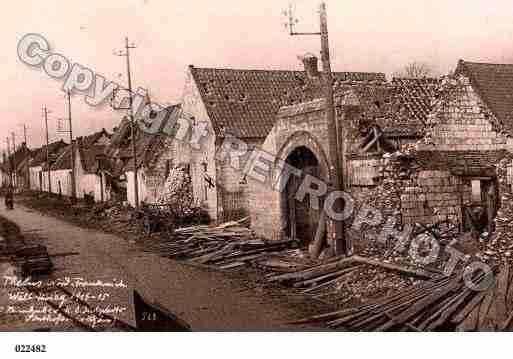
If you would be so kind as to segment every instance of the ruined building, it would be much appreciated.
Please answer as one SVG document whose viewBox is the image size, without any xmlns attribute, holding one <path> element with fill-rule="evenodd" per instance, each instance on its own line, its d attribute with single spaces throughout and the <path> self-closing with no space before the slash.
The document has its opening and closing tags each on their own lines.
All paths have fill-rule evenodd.
<svg viewBox="0 0 513 359">
<path fill-rule="evenodd" d="M 511 128 L 513 101 L 510 95 L 513 81 L 513 65 L 496 65 L 472 63 L 460 61 L 454 74 L 440 79 L 395 79 L 391 82 L 346 82 L 335 88 L 335 103 L 338 123 L 343 124 L 345 132 L 337 134 L 345 143 L 346 189 L 354 200 L 355 208 L 373 206 L 397 218 L 397 225 L 408 223 L 436 224 L 443 221 L 450 222 L 461 230 L 494 231 L 494 219 L 500 206 L 501 191 L 510 191 L 511 185 Z M 292 235 L 308 243 L 314 238 L 320 217 L 318 207 L 308 194 L 299 202 L 294 197 L 307 174 L 331 184 L 329 176 L 328 136 L 324 101 L 323 98 L 280 108 L 277 119 L 261 148 L 276 157 L 271 167 L 268 184 L 250 180 L 250 209 L 252 226 L 258 234 L 270 238 L 281 238 Z M 286 183 L 280 183 L 282 176 L 279 160 L 301 169 L 301 177 L 290 176 Z M 329 236 L 333 227 L 328 227 Z M 314 182 L 312 188 L 319 188 Z"/>
<path fill-rule="evenodd" d="M 292 106 L 321 97 L 321 76 L 317 66 L 317 58 L 313 56 L 304 56 L 303 60 L 305 71 L 253 70 L 222 69 L 189 67 L 182 102 L 183 113 L 197 123 L 207 122 L 208 139 L 198 148 L 191 147 L 189 153 L 186 149 L 178 152 L 178 156 L 185 155 L 184 161 L 190 161 L 190 171 L 192 179 L 194 196 L 208 211 L 212 221 L 222 221 L 239 218 L 249 213 L 248 184 L 240 170 L 234 168 L 225 160 L 216 156 L 227 136 L 234 136 L 243 141 L 250 149 L 262 145 L 276 123 L 276 115 L 282 106 Z M 333 74 L 335 84 L 351 81 L 385 81 L 385 74 L 373 73 L 338 72 Z"/>
</svg>

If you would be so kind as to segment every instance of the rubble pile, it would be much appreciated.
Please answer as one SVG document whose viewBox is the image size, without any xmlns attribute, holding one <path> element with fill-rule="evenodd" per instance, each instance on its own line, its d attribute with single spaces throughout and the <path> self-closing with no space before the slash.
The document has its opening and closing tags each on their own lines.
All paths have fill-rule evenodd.
<svg viewBox="0 0 513 359">
<path fill-rule="evenodd" d="M 512 160 L 511 156 L 509 155 L 499 161 L 496 166 L 500 195 L 500 206 L 494 219 L 495 227 L 495 232 L 490 235 L 483 233 L 479 239 L 480 244 L 482 251 L 477 255 L 486 261 L 501 262 L 513 262 L 513 202 L 512 185 L 508 180 L 508 171 L 512 170 L 511 166 Z"/>
<path fill-rule="evenodd" d="M 170 170 L 170 172 L 162 187 L 162 191 L 157 198 L 157 203 L 162 205 L 167 204 L 175 206 L 182 210 L 187 210 L 192 207 L 193 207 L 194 201 L 192 193 L 191 179 L 183 167 L 175 167 Z"/>
<path fill-rule="evenodd" d="M 496 231 L 488 238 L 481 236 L 480 241 L 484 247 L 481 255 L 485 258 L 491 258 L 497 261 L 506 261 L 510 262 L 513 261 L 513 195 L 509 193 L 503 193 L 501 196 L 501 206 L 495 219 Z"/>
<path fill-rule="evenodd" d="M 308 318 L 297 322 L 301 323 L 324 322 L 332 328 L 341 328 L 353 331 L 443 331 L 455 330 L 464 331 L 499 331 L 510 330 L 513 319 L 513 278 L 509 266 L 505 264 L 497 275 L 486 276 L 482 273 L 475 275 L 472 279 L 473 284 L 486 290 L 477 290 L 469 288 L 465 283 L 461 272 L 449 277 L 439 276 L 430 281 L 407 288 L 394 294 L 370 303 Z"/>
<path fill-rule="evenodd" d="M 356 191 L 352 190 L 351 192 L 360 206 L 365 205 L 377 209 L 388 211 L 397 211 L 400 207 L 401 179 L 409 178 L 410 170 L 408 167 L 408 161 L 409 157 L 399 152 L 393 153 L 385 153 L 383 156 L 382 177 L 377 185 L 372 187 L 361 187 Z"/>
<path fill-rule="evenodd" d="M 322 298 L 328 296 L 341 298 L 344 303 L 350 301 L 361 302 L 403 289 L 423 279 L 431 278 L 434 274 L 430 272 L 386 263 L 355 255 L 347 258 L 338 257 L 324 262 L 313 263 L 304 268 L 284 274 L 270 273 L 266 279 L 271 282 L 277 282 L 300 289 L 303 294 L 311 295 L 315 298 Z"/>
</svg>

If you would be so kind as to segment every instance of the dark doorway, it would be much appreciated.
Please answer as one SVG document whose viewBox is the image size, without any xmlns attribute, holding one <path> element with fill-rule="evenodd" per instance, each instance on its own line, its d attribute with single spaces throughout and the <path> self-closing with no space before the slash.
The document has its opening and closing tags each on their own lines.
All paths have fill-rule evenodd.
<svg viewBox="0 0 513 359">
<path fill-rule="evenodd" d="M 318 160 L 313 152 L 306 147 L 302 146 L 295 149 L 288 157 L 286 161 L 289 164 L 302 171 L 302 177 L 291 176 L 288 182 L 284 193 L 285 205 L 285 213 L 287 220 L 286 232 L 288 236 L 299 240 L 302 245 L 306 246 L 312 242 L 315 236 L 321 213 L 320 209 L 313 209 L 311 205 L 311 199 L 308 194 L 302 202 L 295 200 L 296 193 L 306 175 L 310 175 L 316 178 L 321 178 L 321 173 Z M 320 207 L 322 208 L 323 203 L 321 198 Z"/>
</svg>

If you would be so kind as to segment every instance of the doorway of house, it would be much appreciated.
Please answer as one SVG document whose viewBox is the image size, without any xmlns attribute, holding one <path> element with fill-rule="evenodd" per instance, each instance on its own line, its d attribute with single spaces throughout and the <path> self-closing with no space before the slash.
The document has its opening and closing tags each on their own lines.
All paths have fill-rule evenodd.
<svg viewBox="0 0 513 359">
<path fill-rule="evenodd" d="M 470 179 L 472 191 L 471 194 L 471 205 L 464 209 L 464 216 L 463 220 L 464 226 L 464 230 L 473 230 L 477 232 L 487 231 L 489 233 L 494 232 L 495 228 L 494 219 L 496 216 L 500 204 L 499 199 L 498 182 L 496 177 L 474 177 Z"/>
<path fill-rule="evenodd" d="M 307 246 L 314 240 L 323 204 L 323 199 L 321 198 L 319 209 L 312 208 L 312 200 L 308 194 L 301 202 L 296 199 L 296 194 L 302 182 L 308 174 L 316 178 L 321 178 L 321 174 L 319 162 L 314 153 L 304 145 L 291 152 L 286 161 L 289 164 L 302 171 L 301 177 L 291 176 L 287 184 L 283 195 L 286 220 L 286 233 L 290 238 L 299 240 L 302 246 Z"/>
</svg>

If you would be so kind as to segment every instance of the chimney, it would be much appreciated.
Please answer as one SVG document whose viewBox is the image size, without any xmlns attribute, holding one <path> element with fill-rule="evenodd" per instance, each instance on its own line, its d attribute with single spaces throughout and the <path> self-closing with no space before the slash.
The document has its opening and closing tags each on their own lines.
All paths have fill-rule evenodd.
<svg viewBox="0 0 513 359">
<path fill-rule="evenodd" d="M 308 78 L 315 78 L 319 77 L 318 63 L 318 59 L 315 55 L 311 54 L 305 54 L 301 59 L 304 65 L 305 72 Z"/>
</svg>

